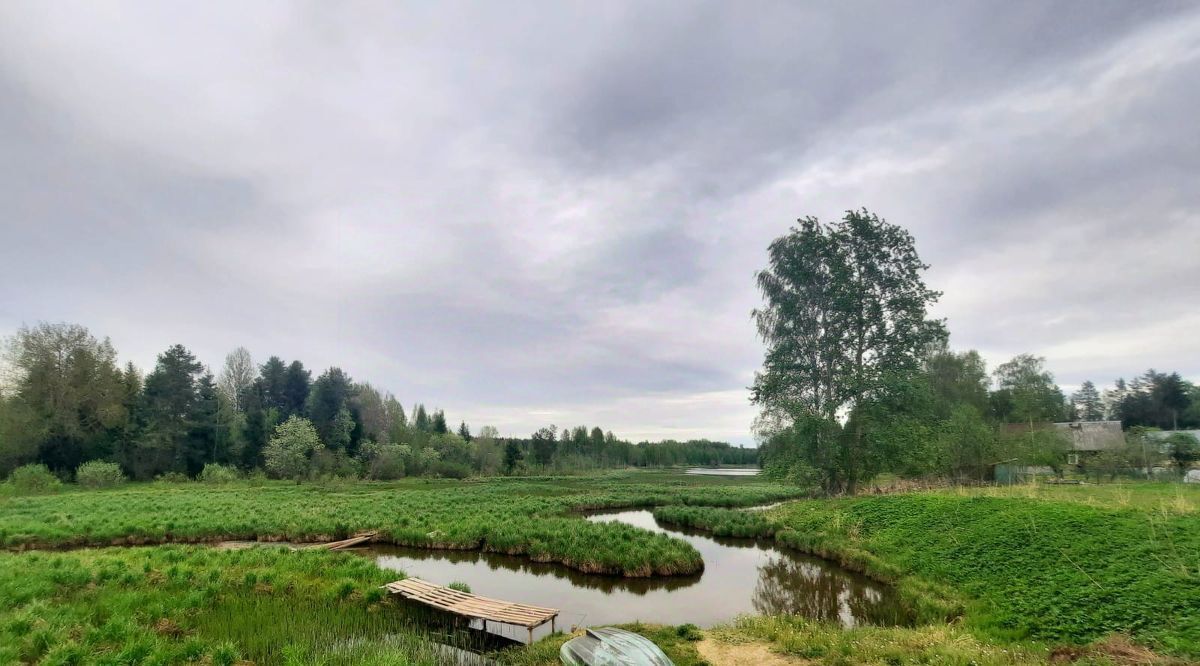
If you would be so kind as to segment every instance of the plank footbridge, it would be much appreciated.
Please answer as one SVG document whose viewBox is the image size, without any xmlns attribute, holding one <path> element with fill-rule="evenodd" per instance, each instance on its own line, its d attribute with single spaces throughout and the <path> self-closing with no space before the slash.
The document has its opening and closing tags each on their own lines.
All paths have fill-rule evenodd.
<svg viewBox="0 0 1200 666">
<path fill-rule="evenodd" d="M 428 606 L 468 618 L 483 620 L 485 632 L 489 621 L 504 624 L 524 627 L 528 630 L 530 643 L 533 639 L 533 630 L 549 622 L 554 632 L 558 609 L 535 606 L 488 598 L 438 585 L 416 578 L 407 578 L 384 585 L 386 591 Z"/>
</svg>

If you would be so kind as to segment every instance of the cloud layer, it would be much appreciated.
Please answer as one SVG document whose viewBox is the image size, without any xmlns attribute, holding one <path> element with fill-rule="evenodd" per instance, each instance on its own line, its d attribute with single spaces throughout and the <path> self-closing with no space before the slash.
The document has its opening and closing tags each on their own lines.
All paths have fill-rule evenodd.
<svg viewBox="0 0 1200 666">
<path fill-rule="evenodd" d="M 75 321 L 112 337 L 122 355 L 147 368 L 169 343 L 182 342 L 215 367 L 233 346 L 343 369 L 412 400 L 444 406 L 451 416 L 521 434 L 544 424 L 600 424 L 630 438 L 706 436 L 748 442 L 752 414 L 745 389 L 762 356 L 748 313 L 758 300 L 752 279 L 770 241 L 801 215 L 837 216 L 846 208 L 866 206 L 914 231 L 957 347 L 978 347 L 993 364 L 1024 350 L 1046 355 L 1062 383 L 1108 382 L 1155 365 L 1200 378 L 1196 284 L 1200 284 L 1200 135 L 1193 120 L 1200 97 L 1200 13 L 1185 2 L 964 2 L 934 10 L 928 3 L 481 4 L 309 3 L 3 3 L 0 17 L 0 331 L 40 319 Z"/>
</svg>

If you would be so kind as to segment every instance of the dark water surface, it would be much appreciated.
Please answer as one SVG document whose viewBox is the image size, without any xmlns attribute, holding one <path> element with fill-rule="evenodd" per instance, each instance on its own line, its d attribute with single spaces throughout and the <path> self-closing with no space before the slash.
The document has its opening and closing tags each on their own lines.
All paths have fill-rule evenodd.
<svg viewBox="0 0 1200 666">
<path fill-rule="evenodd" d="M 906 620 L 893 589 L 821 559 L 779 549 L 765 541 L 718 538 L 657 523 L 649 511 L 640 510 L 591 515 L 590 521 L 617 521 L 671 535 L 691 543 L 702 555 L 706 568 L 700 575 L 647 578 L 629 578 L 584 574 L 559 565 L 531 562 L 527 558 L 472 551 L 427 550 L 390 546 L 374 546 L 354 551 L 373 556 L 380 566 L 443 585 L 457 581 L 467 583 L 475 594 L 506 600 L 561 609 L 558 628 L 641 621 L 670 624 L 692 623 L 704 627 L 727 622 L 742 614 L 787 613 L 836 622 L 848 627 L 864 624 L 903 624 Z M 538 636 L 549 632 L 548 625 L 534 635 Z"/>
</svg>

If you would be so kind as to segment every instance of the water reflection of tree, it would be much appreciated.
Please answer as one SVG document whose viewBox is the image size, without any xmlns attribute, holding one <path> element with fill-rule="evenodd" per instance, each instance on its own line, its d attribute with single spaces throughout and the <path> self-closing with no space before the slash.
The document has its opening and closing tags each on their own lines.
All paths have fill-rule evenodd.
<svg viewBox="0 0 1200 666">
<path fill-rule="evenodd" d="M 621 591 L 644 595 L 652 591 L 681 589 L 698 583 L 703 575 L 635 578 L 582 573 L 559 564 L 534 562 L 523 557 L 469 550 L 442 550 L 422 549 L 392 546 L 373 546 L 368 549 L 355 549 L 363 554 L 377 557 L 393 557 L 414 560 L 439 560 L 454 564 L 483 562 L 493 571 L 502 570 L 537 576 L 548 576 L 568 580 L 573 586 L 600 590 L 606 593 Z M 380 565 L 386 566 L 386 562 L 381 560 Z"/>
<path fill-rule="evenodd" d="M 894 595 L 883 592 L 884 588 L 870 581 L 839 570 L 819 560 L 797 559 L 782 554 L 771 558 L 759 568 L 759 577 L 751 601 L 756 611 L 763 614 L 792 614 L 825 621 L 834 621 L 846 626 L 893 623 L 898 610 Z"/>
</svg>

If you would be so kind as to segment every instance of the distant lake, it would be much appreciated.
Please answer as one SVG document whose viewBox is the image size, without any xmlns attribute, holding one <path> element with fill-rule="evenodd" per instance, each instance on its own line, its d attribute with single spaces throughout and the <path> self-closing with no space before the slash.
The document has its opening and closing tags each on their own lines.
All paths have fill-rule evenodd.
<svg viewBox="0 0 1200 666">
<path fill-rule="evenodd" d="M 690 468 L 686 470 L 686 474 L 699 475 L 726 476 L 755 476 L 760 474 L 761 470 L 754 468 L 698 468 Z"/>
</svg>

